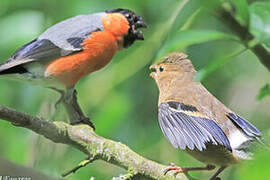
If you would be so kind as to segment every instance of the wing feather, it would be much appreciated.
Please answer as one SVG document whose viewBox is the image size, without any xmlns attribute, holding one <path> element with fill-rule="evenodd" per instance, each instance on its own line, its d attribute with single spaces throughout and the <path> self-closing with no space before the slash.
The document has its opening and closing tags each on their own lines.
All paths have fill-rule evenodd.
<svg viewBox="0 0 270 180">
<path fill-rule="evenodd" d="M 185 105 L 181 103 L 175 102 L 170 102 L 166 103 L 161 103 L 159 106 L 159 123 L 163 133 L 171 143 L 174 147 L 178 147 L 182 149 L 186 149 L 187 148 L 192 150 L 196 147 L 200 152 L 206 148 L 206 144 L 211 143 L 215 145 L 221 145 L 225 147 L 229 150 L 231 150 L 231 146 L 227 137 L 221 128 L 212 120 L 208 119 L 204 116 L 194 116 L 184 112 L 188 110 L 197 111 L 195 107 Z"/>
</svg>

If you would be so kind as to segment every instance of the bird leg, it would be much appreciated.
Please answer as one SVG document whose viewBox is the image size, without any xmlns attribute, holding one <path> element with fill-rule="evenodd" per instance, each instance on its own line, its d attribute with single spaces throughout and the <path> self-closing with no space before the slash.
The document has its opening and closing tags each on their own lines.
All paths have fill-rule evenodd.
<svg viewBox="0 0 270 180">
<path fill-rule="evenodd" d="M 218 177 L 217 176 L 228 166 L 223 166 L 221 167 L 217 170 L 217 172 L 209 179 L 212 180 L 222 180 Z"/>
<path fill-rule="evenodd" d="M 66 108 L 68 112 L 70 119 L 72 125 L 76 124 L 80 124 L 81 123 L 86 124 L 93 128 L 95 130 L 94 124 L 90 121 L 90 119 L 85 116 L 82 111 L 77 101 L 77 94 L 76 90 L 72 88 L 73 89 L 68 89 L 67 93 L 65 94 L 68 95 L 64 97 L 64 101 L 63 101 Z"/>
<path fill-rule="evenodd" d="M 56 106 L 61 102 L 63 103 L 66 109 L 70 119 L 70 124 L 75 125 L 75 124 L 79 124 L 81 123 L 86 124 L 93 128 L 95 130 L 94 124 L 90 121 L 90 119 L 85 116 L 82 111 L 77 101 L 77 93 L 75 89 L 74 88 L 70 88 L 66 90 L 68 91 L 57 90 L 59 89 L 51 88 L 54 90 L 60 93 L 61 95 L 60 99 L 56 102 Z"/>
<path fill-rule="evenodd" d="M 64 98 L 65 92 L 64 90 L 60 90 L 53 87 L 50 87 L 50 89 L 51 89 L 59 93 L 60 93 L 60 98 L 56 101 L 55 105 L 55 109 L 57 109 L 58 105 L 62 102 Z"/>
<path fill-rule="evenodd" d="M 178 173 L 187 173 L 189 171 L 198 171 L 205 170 L 209 171 L 215 169 L 215 166 L 211 165 L 207 165 L 206 167 L 196 167 L 186 168 L 182 168 L 178 166 L 177 166 L 173 163 L 171 163 L 170 166 L 168 166 L 164 171 L 165 176 L 169 171 L 175 170 L 177 174 Z"/>
</svg>

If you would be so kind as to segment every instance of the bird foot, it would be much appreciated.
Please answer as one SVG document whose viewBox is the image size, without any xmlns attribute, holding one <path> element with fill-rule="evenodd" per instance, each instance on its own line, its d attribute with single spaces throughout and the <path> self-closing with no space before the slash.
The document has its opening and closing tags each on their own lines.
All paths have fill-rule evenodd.
<svg viewBox="0 0 270 180">
<path fill-rule="evenodd" d="M 170 167 L 169 165 L 168 167 L 164 169 L 164 174 L 165 176 L 168 172 L 173 170 L 176 171 L 176 175 L 177 173 L 181 173 L 185 171 L 185 168 L 182 168 L 178 166 L 173 163 L 170 163 Z"/>
<path fill-rule="evenodd" d="M 79 120 L 70 122 L 70 125 L 84 124 L 88 125 L 92 128 L 94 129 L 92 130 L 95 130 L 95 126 L 94 125 L 90 120 L 89 118 L 85 117 L 84 117 Z"/>
<path fill-rule="evenodd" d="M 209 171 L 215 169 L 215 166 L 211 165 L 208 165 L 204 167 L 194 167 L 186 168 L 182 168 L 178 166 L 173 163 L 170 163 L 170 167 L 169 165 L 164 171 L 164 175 L 166 175 L 168 172 L 173 170 L 176 171 L 175 174 L 181 173 L 185 173 L 186 174 L 190 171 L 202 171 L 204 170 Z M 209 179 L 212 180 L 221 180 L 219 179 Z"/>
</svg>

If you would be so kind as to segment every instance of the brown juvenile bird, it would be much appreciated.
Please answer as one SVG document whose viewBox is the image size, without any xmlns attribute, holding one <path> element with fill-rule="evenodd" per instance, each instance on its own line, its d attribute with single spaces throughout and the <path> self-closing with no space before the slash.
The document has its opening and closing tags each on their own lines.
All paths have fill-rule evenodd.
<svg viewBox="0 0 270 180">
<path fill-rule="evenodd" d="M 166 57 L 163 62 L 149 67 L 155 71 L 150 74 L 155 80 L 160 92 L 158 106 L 158 119 L 160 127 L 163 133 L 175 148 L 180 148 L 198 160 L 206 164 L 206 167 L 188 168 L 181 168 L 174 165 L 168 167 L 165 171 L 175 170 L 178 172 L 185 172 L 195 170 L 211 170 L 218 166 L 220 167 L 216 173 L 211 177 L 211 180 L 221 179 L 217 177 L 227 166 L 238 163 L 244 159 L 250 159 L 251 154 L 247 152 L 249 146 L 253 141 L 257 141 L 261 136 L 260 131 L 254 126 L 243 118 L 232 111 L 224 105 L 217 99 L 199 82 L 194 81 L 194 77 L 196 72 L 191 62 L 184 53 L 173 53 Z"/>
</svg>

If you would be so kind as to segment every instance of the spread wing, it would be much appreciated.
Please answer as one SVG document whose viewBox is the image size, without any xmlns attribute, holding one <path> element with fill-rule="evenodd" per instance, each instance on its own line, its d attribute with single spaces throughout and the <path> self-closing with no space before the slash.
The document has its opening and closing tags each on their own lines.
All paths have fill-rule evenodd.
<svg viewBox="0 0 270 180">
<path fill-rule="evenodd" d="M 85 39 L 90 37 L 93 32 L 99 31 L 103 31 L 103 26 L 101 22 L 101 16 L 103 16 L 103 12 L 90 15 L 82 15 L 71 18 L 61 22 L 55 25 L 48 29 L 36 39 L 23 46 L 13 54 L 9 60 L 0 65 L 0 74 L 18 73 L 23 72 L 23 68 L 20 65 L 35 61 L 48 60 L 55 59 L 63 56 L 67 56 L 72 54 L 83 50 L 82 43 Z"/>
<path fill-rule="evenodd" d="M 201 151 L 206 149 L 206 144 L 211 143 L 217 145 L 221 145 L 225 147 L 229 150 L 231 150 L 231 146 L 227 137 L 223 131 L 214 121 L 209 119 L 198 112 L 198 111 L 195 107 L 172 101 L 172 102 L 161 103 L 159 106 L 159 115 L 158 113 L 159 124 L 163 133 L 174 147 L 184 149 L 188 148 L 192 150 L 196 148 Z"/>
</svg>

